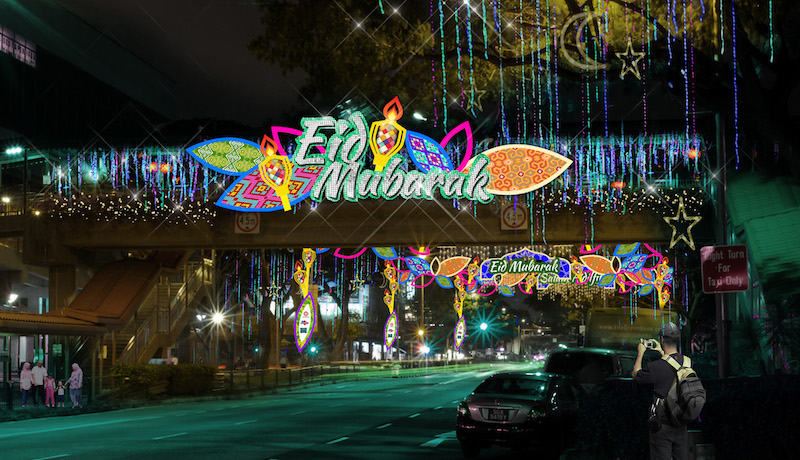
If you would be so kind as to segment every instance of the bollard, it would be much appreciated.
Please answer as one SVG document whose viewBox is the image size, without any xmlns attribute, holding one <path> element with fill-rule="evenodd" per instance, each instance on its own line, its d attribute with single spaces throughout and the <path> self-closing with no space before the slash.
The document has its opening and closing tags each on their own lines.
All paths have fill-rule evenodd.
<svg viewBox="0 0 800 460">
<path fill-rule="evenodd" d="M 263 392 L 264 386 L 264 369 L 261 369 L 260 375 L 261 385 L 260 383 L 260 388 Z"/>
<path fill-rule="evenodd" d="M 249 386 L 250 381 L 249 376 L 249 368 L 246 368 L 246 390 L 249 390 L 250 388 L 250 384 Z"/>
<path fill-rule="evenodd" d="M 288 368 L 288 381 L 289 387 L 291 390 L 292 385 L 292 381 L 291 368 Z"/>
<path fill-rule="evenodd" d="M 279 383 L 278 368 L 276 368 L 275 371 L 275 384 L 273 390 L 274 393 L 276 393 L 279 385 Z"/>
<path fill-rule="evenodd" d="M 229 387 L 230 385 L 229 391 L 232 393 L 234 390 L 234 379 L 233 370 L 230 371 Z"/>
</svg>

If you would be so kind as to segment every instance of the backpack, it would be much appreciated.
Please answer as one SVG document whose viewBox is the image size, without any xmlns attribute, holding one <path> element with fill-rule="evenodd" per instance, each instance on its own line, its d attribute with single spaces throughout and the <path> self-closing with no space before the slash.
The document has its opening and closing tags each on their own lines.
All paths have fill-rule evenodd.
<svg viewBox="0 0 800 460">
<path fill-rule="evenodd" d="M 675 373 L 675 379 L 667 395 L 663 400 L 664 409 L 670 424 L 676 426 L 681 426 L 698 419 L 701 411 L 706 401 L 706 392 L 697 374 L 691 367 L 691 359 L 684 356 L 682 366 L 672 356 L 666 355 L 662 357 L 673 369 Z"/>
</svg>

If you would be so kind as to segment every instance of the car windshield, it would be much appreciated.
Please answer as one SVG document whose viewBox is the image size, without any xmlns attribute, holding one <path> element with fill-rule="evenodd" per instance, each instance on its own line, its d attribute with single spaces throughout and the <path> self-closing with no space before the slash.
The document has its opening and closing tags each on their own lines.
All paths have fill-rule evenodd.
<svg viewBox="0 0 800 460">
<path fill-rule="evenodd" d="M 611 356 L 591 353 L 571 352 L 557 353 L 552 355 L 548 363 L 547 372 L 571 376 L 576 379 L 579 383 L 598 383 L 614 373 Z"/>
<path fill-rule="evenodd" d="M 547 391 L 548 385 L 548 380 L 544 378 L 538 378 L 514 376 L 499 376 L 488 379 L 479 385 L 474 392 L 476 394 L 503 394 L 525 396 L 544 397 Z"/>
</svg>

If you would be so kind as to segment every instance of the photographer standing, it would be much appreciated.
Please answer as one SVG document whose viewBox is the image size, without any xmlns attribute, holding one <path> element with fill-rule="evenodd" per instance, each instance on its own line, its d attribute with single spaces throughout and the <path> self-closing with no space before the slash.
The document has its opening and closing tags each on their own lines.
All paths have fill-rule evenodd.
<svg viewBox="0 0 800 460">
<path fill-rule="evenodd" d="M 632 373 L 634 380 L 640 384 L 653 384 L 654 401 L 648 423 L 650 431 L 649 439 L 651 460 L 663 460 L 675 459 L 684 460 L 688 458 L 688 438 L 686 426 L 674 426 L 670 424 L 664 408 L 663 401 L 676 379 L 675 373 L 671 365 L 663 359 L 655 360 L 649 363 L 646 369 L 642 369 L 642 358 L 648 347 L 657 351 L 663 356 L 672 356 L 679 364 L 683 364 L 683 357 L 677 349 L 681 334 L 679 329 L 674 323 L 670 322 L 661 329 L 658 342 L 654 340 L 642 341 L 638 346 L 638 354 Z"/>
</svg>

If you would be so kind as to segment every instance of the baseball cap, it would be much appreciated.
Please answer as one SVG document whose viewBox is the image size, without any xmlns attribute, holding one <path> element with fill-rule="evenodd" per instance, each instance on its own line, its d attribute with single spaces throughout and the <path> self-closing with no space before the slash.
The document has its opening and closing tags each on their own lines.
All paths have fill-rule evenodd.
<svg viewBox="0 0 800 460">
<path fill-rule="evenodd" d="M 681 337 L 681 333 L 679 327 L 673 323 L 669 322 L 660 329 L 659 335 L 662 337 L 673 338 L 678 339 Z"/>
</svg>

